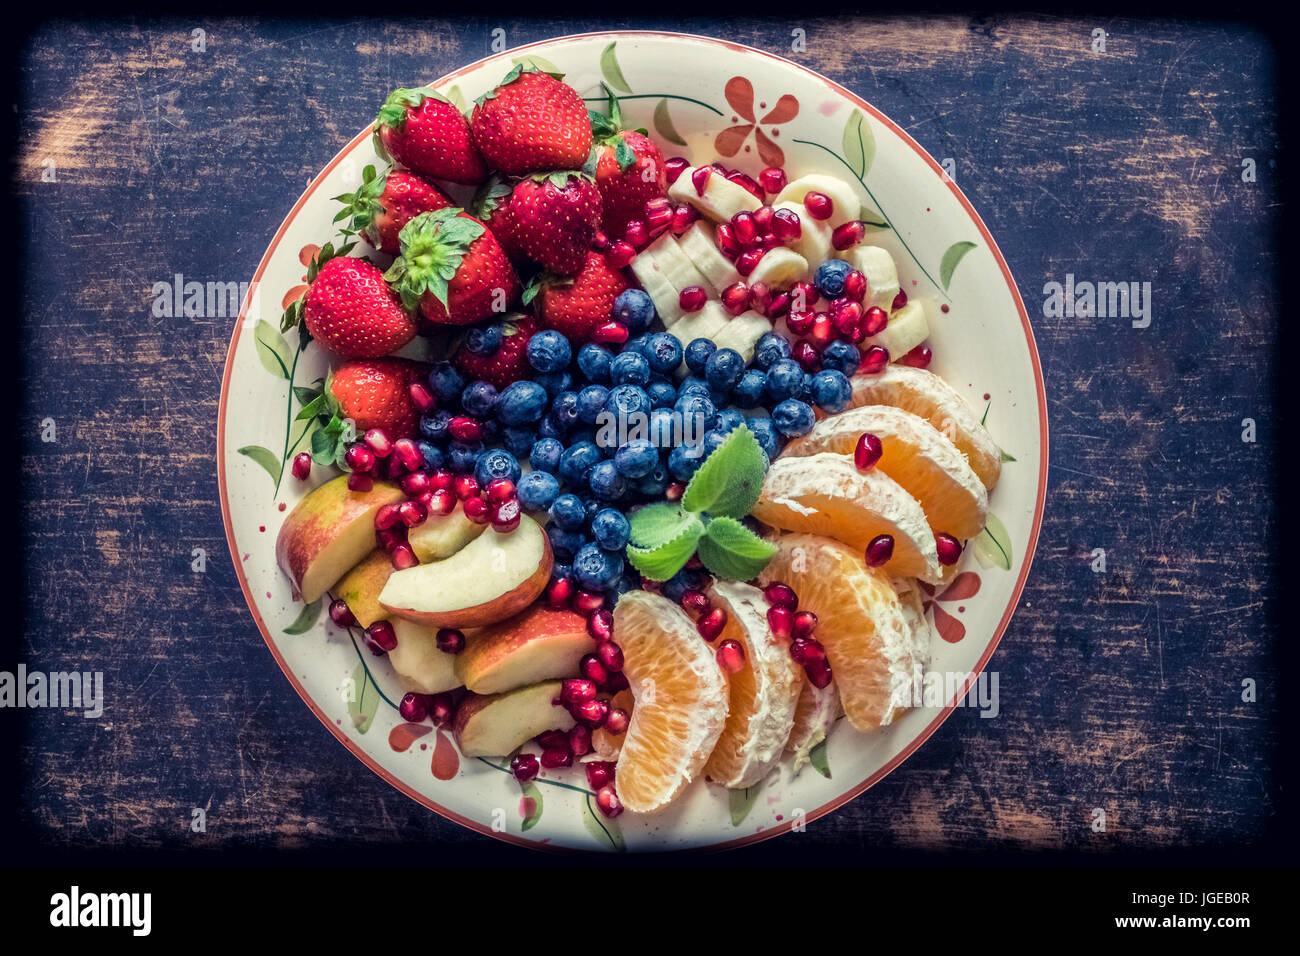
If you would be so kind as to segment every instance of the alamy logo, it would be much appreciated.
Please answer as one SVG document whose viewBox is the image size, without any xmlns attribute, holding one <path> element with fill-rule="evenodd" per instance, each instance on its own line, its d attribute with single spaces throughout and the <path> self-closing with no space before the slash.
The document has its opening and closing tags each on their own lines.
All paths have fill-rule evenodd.
<svg viewBox="0 0 1300 956">
<path fill-rule="evenodd" d="M 976 679 L 970 672 L 950 672 L 928 671 L 922 676 L 919 672 L 911 675 L 901 672 L 894 674 L 891 680 L 891 702 L 896 706 L 907 708 L 944 708 L 952 701 L 954 707 L 970 706 L 979 709 L 981 718 L 996 718 L 1000 711 L 999 672 L 982 671 Z M 961 689 L 968 686 L 966 693 L 961 695 Z"/>
<path fill-rule="evenodd" d="M 31 708 L 82 709 L 84 717 L 97 718 L 103 714 L 103 672 L 52 672 L 48 674 L 37 671 L 28 672 L 25 665 L 20 663 L 14 672 L 0 671 L 0 708 Z"/>
<path fill-rule="evenodd" d="M 1043 317 L 1048 318 L 1073 317 L 1129 318 L 1133 328 L 1146 329 L 1151 321 L 1152 290 L 1150 282 L 1076 282 L 1073 273 L 1067 275 L 1064 284 L 1054 281 L 1047 282 L 1044 286 Z"/>
<path fill-rule="evenodd" d="M 77 885 L 73 885 L 68 893 L 56 893 L 51 898 L 50 925 L 56 927 L 65 928 L 88 927 L 131 927 L 134 936 L 148 936 L 151 930 L 151 893 L 82 893 Z"/>
<path fill-rule="evenodd" d="M 159 318 L 221 318 L 239 316 L 242 303 L 248 301 L 249 305 L 247 319 L 252 322 L 260 318 L 260 296 L 257 282 L 186 281 L 182 273 L 176 273 L 171 282 L 163 281 L 155 282 L 152 287 L 152 314 Z"/>
</svg>

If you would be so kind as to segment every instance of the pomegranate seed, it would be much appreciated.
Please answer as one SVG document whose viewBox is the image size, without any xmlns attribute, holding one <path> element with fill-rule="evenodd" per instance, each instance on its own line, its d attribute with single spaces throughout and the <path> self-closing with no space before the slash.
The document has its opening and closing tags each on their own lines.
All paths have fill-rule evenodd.
<svg viewBox="0 0 1300 956">
<path fill-rule="evenodd" d="M 799 336 L 807 334 L 811 330 L 816 317 L 814 313 L 803 311 L 791 311 L 786 318 L 787 326 L 794 335 Z"/>
<path fill-rule="evenodd" d="M 771 224 L 771 230 L 775 238 L 783 242 L 791 242 L 799 239 L 802 234 L 802 225 L 800 216 L 793 210 L 783 208 L 775 211 Z"/>
<path fill-rule="evenodd" d="M 544 731 L 535 738 L 538 744 L 545 750 L 566 750 L 568 746 L 568 736 L 567 731 L 555 729 Z"/>
<path fill-rule="evenodd" d="M 582 725 L 576 725 L 569 731 L 569 748 L 574 757 L 581 757 L 591 752 L 592 748 L 592 733 L 589 727 Z"/>
<path fill-rule="evenodd" d="M 400 524 L 390 529 L 376 530 L 376 540 L 379 547 L 389 554 L 399 545 L 405 542 L 406 530 L 405 526 Z"/>
<path fill-rule="evenodd" d="M 364 474 L 354 473 L 349 475 L 347 485 L 350 490 L 361 493 L 369 492 L 373 487 L 373 481 L 371 477 Z"/>
<path fill-rule="evenodd" d="M 463 632 L 455 628 L 440 628 L 436 633 L 435 639 L 437 648 L 444 653 L 453 655 L 458 654 L 464 649 L 466 641 Z"/>
<path fill-rule="evenodd" d="M 603 689 L 610 694 L 614 694 L 621 690 L 627 689 L 630 686 L 626 674 L 621 672 L 610 675 L 608 679 L 603 686 Z"/>
<path fill-rule="evenodd" d="M 399 704 L 399 714 L 405 720 L 411 722 L 421 722 L 428 716 L 428 709 L 424 695 L 408 691 L 402 698 Z"/>
<path fill-rule="evenodd" d="M 860 243 L 865 236 L 865 227 L 862 221 L 856 220 L 850 220 L 835 228 L 832 233 L 832 246 L 839 251 L 844 251 Z"/>
<path fill-rule="evenodd" d="M 832 314 L 836 329 L 842 333 L 849 329 L 862 329 L 863 309 L 861 304 L 850 299 L 843 297 L 832 302 Z"/>
<path fill-rule="evenodd" d="M 394 457 L 399 460 L 408 472 L 419 470 L 423 465 L 423 457 L 414 441 L 408 438 L 404 438 L 394 442 Z"/>
<path fill-rule="evenodd" d="M 813 191 L 806 194 L 803 200 L 803 204 L 810 215 L 815 219 L 822 221 L 829 219 L 833 215 L 834 209 L 833 201 L 823 193 Z"/>
<path fill-rule="evenodd" d="M 447 490 L 439 490 L 430 493 L 430 497 L 427 507 L 431 514 L 442 515 L 447 515 L 454 511 L 457 503 L 453 494 Z M 465 515 L 470 516 L 467 509 Z"/>
<path fill-rule="evenodd" d="M 888 321 L 888 315 L 880 307 L 872 306 L 863 314 L 863 327 L 867 336 L 875 336 L 886 328 Z"/>
<path fill-rule="evenodd" d="M 761 203 L 765 198 L 763 190 L 753 178 L 745 174 L 738 171 L 734 171 L 727 174 L 726 178 L 730 181 L 740 186 L 745 189 Z"/>
<path fill-rule="evenodd" d="M 383 467 L 384 477 L 389 480 L 397 480 L 407 472 L 405 465 L 401 459 L 395 454 L 391 454 L 384 462 Z"/>
<path fill-rule="evenodd" d="M 310 453 L 303 452 L 296 455 L 293 460 L 291 468 L 293 476 L 300 481 L 305 481 L 310 475 L 312 464 L 312 458 Z"/>
<path fill-rule="evenodd" d="M 422 414 L 426 414 L 434 409 L 436 405 L 436 399 L 432 392 L 422 382 L 412 382 L 407 390 L 412 403 Z"/>
<path fill-rule="evenodd" d="M 708 597 L 702 590 L 688 590 L 683 594 L 681 602 L 683 609 L 696 615 L 707 613 L 711 608 L 711 603 Z"/>
<path fill-rule="evenodd" d="M 734 639 L 728 639 L 719 643 L 715 655 L 720 666 L 725 670 L 732 673 L 737 673 L 745 667 L 745 653 L 743 645 Z"/>
<path fill-rule="evenodd" d="M 698 196 L 703 197 L 707 184 L 714 171 L 713 166 L 701 166 L 693 171 L 691 175 L 692 183 Z"/>
<path fill-rule="evenodd" d="M 629 265 L 636 255 L 636 248 L 624 240 L 612 242 L 606 256 L 609 265 L 614 268 L 623 268 Z"/>
<path fill-rule="evenodd" d="M 510 769 L 515 779 L 521 783 L 525 783 L 535 779 L 540 770 L 540 764 L 537 757 L 531 753 L 521 753 L 513 757 L 510 763 Z"/>
<path fill-rule="evenodd" d="M 930 365 L 933 357 L 932 351 L 928 345 L 921 343 L 898 360 L 898 364 L 904 364 L 913 367 L 924 369 Z"/>
<path fill-rule="evenodd" d="M 892 557 L 894 549 L 894 540 L 891 534 L 883 534 L 875 537 L 870 541 L 866 549 L 865 556 L 866 564 L 871 567 L 879 567 L 888 562 Z"/>
<path fill-rule="evenodd" d="M 855 465 L 861 471 L 868 471 L 875 467 L 883 452 L 883 446 L 881 440 L 875 435 L 871 433 L 863 433 L 859 438 L 855 447 L 854 456 Z"/>
<path fill-rule="evenodd" d="M 560 698 L 566 704 L 578 704 L 595 699 L 597 692 L 596 682 L 586 679 L 567 679 L 562 682 Z"/>
<path fill-rule="evenodd" d="M 375 466 L 375 454 L 362 443 L 357 443 L 348 447 L 344 457 L 345 464 L 355 473 L 367 473 Z"/>
<path fill-rule="evenodd" d="M 379 458 L 386 458 L 392 453 L 392 445 L 384 432 L 379 429 L 371 429 L 364 433 L 363 439 L 368 448 Z"/>
<path fill-rule="evenodd" d="M 875 374 L 881 372 L 889 364 L 889 355 L 888 350 L 881 346 L 871 346 L 862 353 L 859 371 L 868 374 Z"/>
<path fill-rule="evenodd" d="M 626 732 L 629 720 L 629 716 L 627 712 L 620 708 L 611 708 L 606 717 L 604 725 L 604 729 L 609 733 L 616 735 L 620 735 Z"/>
<path fill-rule="evenodd" d="M 428 474 L 422 471 L 413 471 L 401 479 L 401 486 L 404 493 L 409 497 L 417 499 L 429 489 L 429 479 Z"/>
<path fill-rule="evenodd" d="M 573 758 L 566 745 L 566 749 L 544 749 L 541 755 L 540 763 L 543 768 L 552 769 L 571 766 Z"/>
<path fill-rule="evenodd" d="M 329 615 L 332 622 L 339 627 L 352 627 L 358 624 L 357 620 L 344 600 L 340 599 L 334 599 L 329 606 Z"/>
<path fill-rule="evenodd" d="M 428 519 L 428 509 L 418 501 L 409 499 L 398 505 L 399 517 L 404 525 L 409 528 L 417 527 Z"/>
<path fill-rule="evenodd" d="M 587 628 L 590 635 L 599 642 L 606 642 L 611 639 L 613 630 L 613 613 L 608 609 L 601 609 L 592 613 L 587 622 Z"/>
<path fill-rule="evenodd" d="M 729 258 L 734 259 L 742 250 L 741 244 L 735 234 L 733 226 L 729 223 L 722 223 L 717 228 L 716 235 L 717 243 L 721 252 Z"/>
<path fill-rule="evenodd" d="M 759 281 L 749 285 L 749 300 L 750 308 L 761 312 L 767 308 L 770 304 L 772 296 L 772 292 L 764 282 Z"/>
<path fill-rule="evenodd" d="M 805 281 L 795 282 L 790 291 L 792 310 L 800 312 L 814 311 L 814 307 L 820 299 L 820 290 L 812 283 Z"/>
<path fill-rule="evenodd" d="M 764 315 L 769 318 L 775 320 L 787 314 L 790 307 L 790 297 L 788 293 L 780 292 L 773 296 L 764 313 Z"/>
<path fill-rule="evenodd" d="M 607 761 L 592 761 L 584 764 L 588 784 L 594 790 L 599 790 L 614 779 L 615 763 Z"/>
<path fill-rule="evenodd" d="M 745 283 L 737 282 L 723 289 L 720 298 L 725 309 L 733 315 L 739 315 L 748 309 L 749 301 L 749 290 Z"/>
<path fill-rule="evenodd" d="M 819 689 L 823 689 L 831 683 L 832 673 L 828 662 L 822 660 L 811 663 L 804 668 L 810 682 Z"/>
<path fill-rule="evenodd" d="M 819 312 L 815 314 L 811 335 L 815 342 L 823 348 L 835 338 L 835 329 L 833 320 L 828 312 Z"/>
<path fill-rule="evenodd" d="M 489 482 L 486 489 L 488 499 L 497 503 L 504 503 L 516 498 L 516 488 L 512 479 L 500 478 Z"/>
<path fill-rule="evenodd" d="M 814 374 L 820 370 L 821 358 L 815 345 L 807 341 L 801 341 L 795 345 L 792 351 L 792 358 L 800 364 L 807 373 Z"/>
<path fill-rule="evenodd" d="M 638 250 L 645 246 L 648 240 L 648 230 L 646 222 L 639 220 L 633 220 L 628 222 L 626 229 L 624 238 L 631 245 Z"/>
<path fill-rule="evenodd" d="M 758 235 L 758 228 L 751 213 L 743 211 L 732 216 L 731 222 L 736 240 L 744 247 L 749 247 L 753 245 Z"/>
<path fill-rule="evenodd" d="M 574 608 L 581 613 L 588 615 L 604 607 L 606 598 L 602 593 L 585 590 L 580 590 L 574 601 Z"/>
<path fill-rule="evenodd" d="M 596 796 L 597 805 L 603 815 L 611 819 L 618 817 L 623 811 L 623 806 L 612 786 L 606 785 L 598 790 Z"/>
<path fill-rule="evenodd" d="M 703 308 L 707 301 L 707 293 L 703 288 L 697 285 L 691 285 L 682 289 L 679 294 L 679 304 L 682 310 L 689 313 L 696 312 Z"/>
<path fill-rule="evenodd" d="M 373 644 L 381 649 L 382 653 L 388 653 L 397 647 L 397 641 L 394 629 L 391 623 L 386 620 L 379 620 L 372 623 L 366 632 Z"/>
<path fill-rule="evenodd" d="M 858 270 L 851 270 L 845 277 L 843 291 L 844 296 L 856 302 L 862 302 L 865 296 L 868 287 L 864 274 Z"/>
<path fill-rule="evenodd" d="M 666 180 L 669 185 L 673 184 L 685 169 L 689 168 L 689 161 L 682 157 L 672 157 L 665 161 Z"/>
<path fill-rule="evenodd" d="M 570 709 L 575 718 L 593 728 L 601 726 L 604 722 L 610 709 L 608 701 L 597 698 L 577 704 Z"/>
<path fill-rule="evenodd" d="M 606 233 L 598 229 L 593 235 L 591 243 L 591 248 L 596 251 L 603 252 L 607 251 L 609 247 L 609 239 Z"/>
<path fill-rule="evenodd" d="M 452 437 L 461 442 L 470 443 L 476 442 L 482 439 L 483 431 L 481 423 L 469 416 L 460 415 L 452 417 L 448 423 L 448 430 Z"/>
<path fill-rule="evenodd" d="M 825 648 L 818 640 L 807 636 L 798 636 L 791 642 L 790 651 L 792 657 L 796 662 L 805 667 L 817 661 L 824 661 L 826 657 Z"/>
<path fill-rule="evenodd" d="M 586 680 L 601 685 L 605 684 L 609 677 L 609 673 L 595 654 L 587 654 L 582 657 L 579 664 L 579 671 Z"/>
<path fill-rule="evenodd" d="M 472 497 L 479 496 L 481 492 L 480 486 L 474 476 L 469 474 L 456 475 L 452 483 L 452 489 L 457 497 L 462 500 Z"/>
<path fill-rule="evenodd" d="M 629 332 L 626 326 L 616 322 L 611 322 L 600 326 L 593 332 L 592 337 L 595 342 L 619 344 L 626 342 L 629 336 Z"/>
<path fill-rule="evenodd" d="M 433 695 L 430 699 L 428 704 L 430 718 L 436 726 L 442 726 L 450 721 L 455 716 L 455 702 L 450 692 Z"/>
<path fill-rule="evenodd" d="M 697 630 L 706 641 L 712 642 L 721 634 L 728 620 L 727 612 L 720 608 L 715 608 L 703 615 L 697 621 Z"/>
<path fill-rule="evenodd" d="M 900 289 L 894 298 L 891 305 L 891 311 L 896 311 L 904 307 L 908 301 L 908 297 L 905 291 Z"/>
<path fill-rule="evenodd" d="M 567 607 L 574 590 L 572 583 L 566 578 L 557 578 L 547 587 L 546 598 L 547 602 L 550 607 L 558 609 Z"/>
<path fill-rule="evenodd" d="M 794 616 L 793 627 L 793 635 L 797 638 L 801 638 L 805 639 L 809 638 L 817 626 L 818 620 L 817 615 L 811 611 L 800 611 Z"/>
<path fill-rule="evenodd" d="M 747 277 L 757 266 L 759 262 L 767 251 L 763 249 L 749 249 L 739 255 L 736 259 L 735 266 L 738 273 L 743 277 Z"/>
<path fill-rule="evenodd" d="M 676 207 L 672 212 L 671 229 L 677 235 L 684 233 L 698 218 L 698 214 L 692 206 L 683 204 Z"/>
<path fill-rule="evenodd" d="M 667 197 L 656 197 L 645 202 L 644 206 L 645 218 L 649 226 L 654 227 L 654 220 L 659 219 L 665 222 L 670 221 L 673 213 L 673 206 Z"/>
<path fill-rule="evenodd" d="M 763 170 L 759 176 L 759 183 L 768 194 L 778 194 L 787 184 L 787 176 L 783 169 L 776 167 L 770 167 Z"/>
<path fill-rule="evenodd" d="M 429 488 L 435 491 L 444 490 L 451 490 L 454 485 L 454 477 L 451 472 L 444 470 L 439 470 L 432 472 L 429 476 Z"/>
<path fill-rule="evenodd" d="M 782 606 L 771 606 L 768 610 L 766 615 L 769 627 L 774 635 L 783 639 L 788 639 L 792 633 L 794 614 L 790 608 Z"/>
<path fill-rule="evenodd" d="M 382 506 L 376 511 L 373 521 L 375 529 L 379 531 L 387 530 L 393 528 L 400 520 L 398 505 L 389 503 Z"/>
<path fill-rule="evenodd" d="M 935 535 L 939 563 L 948 566 L 953 565 L 959 560 L 963 550 L 962 544 L 954 537 L 942 532 Z"/>
<path fill-rule="evenodd" d="M 683 495 L 685 488 L 685 483 L 680 481 L 674 481 L 669 485 L 665 491 L 666 500 L 673 501 L 679 500 Z"/>
<path fill-rule="evenodd" d="M 776 211 L 771 206 L 765 205 L 752 213 L 752 217 L 755 225 L 761 235 L 771 233 L 771 225 Z"/>
<path fill-rule="evenodd" d="M 764 598 L 772 606 L 784 607 L 793 611 L 797 608 L 798 600 L 796 592 L 789 585 L 779 582 L 773 582 L 764 587 Z"/>
<path fill-rule="evenodd" d="M 624 664 L 624 656 L 620 646 L 610 639 L 598 645 L 596 652 L 598 658 L 607 671 L 612 673 L 622 671 Z"/>
</svg>

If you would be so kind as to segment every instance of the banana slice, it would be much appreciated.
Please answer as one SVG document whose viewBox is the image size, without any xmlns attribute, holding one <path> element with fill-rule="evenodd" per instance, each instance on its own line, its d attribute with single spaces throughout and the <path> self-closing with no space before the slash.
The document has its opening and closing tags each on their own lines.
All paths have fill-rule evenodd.
<svg viewBox="0 0 1300 956">
<path fill-rule="evenodd" d="M 719 349 L 730 348 L 739 353 L 747 364 L 752 359 L 756 343 L 762 335 L 772 330 L 772 322 L 759 313 L 751 310 L 734 317 L 711 337 Z"/>
<path fill-rule="evenodd" d="M 697 190 L 692 179 L 696 167 L 689 167 L 683 171 L 669 189 L 669 197 L 674 200 L 688 202 L 703 215 L 717 222 L 729 221 L 733 216 L 742 211 L 755 212 L 762 204 L 755 196 L 742 187 L 728 180 L 715 170 L 708 176 L 702 196 Z"/>
<path fill-rule="evenodd" d="M 677 242 L 680 250 L 706 279 L 714 292 L 719 293 L 728 286 L 740 281 L 740 277 L 732 262 L 725 257 L 717 247 L 713 227 L 705 221 L 697 221 L 678 238 Z"/>
<path fill-rule="evenodd" d="M 661 237 L 656 243 L 640 253 L 632 260 L 631 269 L 645 291 L 651 298 L 660 317 L 668 326 L 684 315 L 680 305 L 678 291 L 668 279 L 653 252 Z"/>
<path fill-rule="evenodd" d="M 786 202 L 774 206 L 774 210 L 788 209 L 799 215 L 801 222 L 801 234 L 799 239 L 787 243 L 787 248 L 801 255 L 812 268 L 837 255 L 832 244 L 832 229 L 826 222 L 813 219 L 807 212 L 802 203 Z"/>
<path fill-rule="evenodd" d="M 898 273 L 894 260 L 888 251 L 878 246 L 859 245 L 849 250 L 846 259 L 854 268 L 863 273 L 868 283 L 868 294 L 864 302 L 868 307 L 877 306 L 889 313 L 893 301 L 900 289 Z"/>
<path fill-rule="evenodd" d="M 843 180 L 824 174 L 811 174 L 799 178 L 788 184 L 776 197 L 775 206 L 787 203 L 797 204 L 801 210 L 804 196 L 810 192 L 818 192 L 824 194 L 832 201 L 833 209 L 832 214 L 825 222 L 831 230 L 846 222 L 861 218 L 861 204 L 853 187 Z M 812 217 L 804 215 L 805 220 Z"/>
<path fill-rule="evenodd" d="M 801 255 L 787 248 L 778 246 L 770 249 L 764 254 L 750 274 L 747 280 L 750 285 L 762 281 L 770 290 L 786 290 L 796 282 L 807 277 L 809 273 L 809 262 Z"/>
<path fill-rule="evenodd" d="M 709 293 L 715 292 L 712 285 L 682 250 L 677 239 L 666 232 L 654 243 L 654 257 L 660 267 L 662 273 L 679 293 L 690 286 L 699 286 Z"/>
<path fill-rule="evenodd" d="M 717 300 L 710 300 L 696 313 L 688 313 L 674 323 L 670 329 L 671 333 L 679 339 L 683 348 L 696 338 L 704 338 L 712 340 L 727 324 L 731 320 L 731 316 Z M 678 369 L 683 375 L 687 369 L 684 359 Z"/>
<path fill-rule="evenodd" d="M 863 348 L 875 345 L 882 346 L 888 350 L 891 361 L 900 358 L 927 339 L 930 334 L 925 307 L 921 300 L 911 299 L 900 309 L 890 315 L 886 328 L 878 334 L 865 340 Z"/>
</svg>

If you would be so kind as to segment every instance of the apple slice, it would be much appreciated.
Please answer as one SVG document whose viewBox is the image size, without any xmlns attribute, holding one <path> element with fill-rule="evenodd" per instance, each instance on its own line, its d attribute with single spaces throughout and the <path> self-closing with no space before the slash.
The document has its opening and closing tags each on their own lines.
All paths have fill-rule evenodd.
<svg viewBox="0 0 1300 956">
<path fill-rule="evenodd" d="M 378 619 L 388 618 L 388 611 L 379 604 L 378 597 L 387 580 L 394 570 L 390 556 L 382 550 L 376 550 L 355 566 L 341 579 L 333 590 L 337 597 L 344 600 L 352 614 L 363 628 L 367 628 Z"/>
<path fill-rule="evenodd" d="M 487 525 L 474 523 L 464 514 L 463 507 L 458 503 L 454 511 L 446 515 L 431 515 L 422 523 L 408 532 L 408 540 L 420 561 L 425 563 L 450 557 L 480 535 Z"/>
<path fill-rule="evenodd" d="M 550 729 L 568 730 L 576 723 L 565 708 L 552 703 L 560 694 L 561 682 L 557 680 L 532 685 L 501 694 L 488 695 L 468 694 L 458 707 L 452 729 L 458 747 L 464 756 L 505 756 L 538 735 Z"/>
<path fill-rule="evenodd" d="M 438 628 L 425 626 L 399 617 L 391 620 L 398 646 L 388 653 L 387 658 L 405 689 L 426 694 L 438 694 L 463 685 L 454 667 L 458 656 L 444 652 L 437 648 L 436 639 Z"/>
<path fill-rule="evenodd" d="M 291 581 L 295 592 L 307 603 L 315 602 L 344 575 L 374 549 L 373 514 L 384 505 L 401 500 L 405 496 L 398 487 L 377 481 L 369 492 L 354 492 L 347 487 L 348 476 L 340 476 L 316 488 L 298 503 L 285 520 L 277 537 L 276 554 L 278 564 Z"/>
<path fill-rule="evenodd" d="M 465 648 L 455 656 L 455 667 L 461 681 L 469 690 L 479 694 L 499 693 L 553 678 L 576 676 L 582 655 L 594 652 L 596 644 L 588 632 L 586 617 L 566 609 L 553 609 L 541 604 L 535 604 L 522 613 L 484 629 L 467 643 Z"/>
<path fill-rule="evenodd" d="M 485 531 L 458 552 L 444 559 L 393 572 L 380 594 L 379 601 L 389 611 L 413 621 L 435 627 L 476 627 L 495 623 L 522 611 L 540 595 L 549 580 L 553 559 L 549 539 L 537 522 L 524 514 L 516 531 L 505 533 Z"/>
</svg>

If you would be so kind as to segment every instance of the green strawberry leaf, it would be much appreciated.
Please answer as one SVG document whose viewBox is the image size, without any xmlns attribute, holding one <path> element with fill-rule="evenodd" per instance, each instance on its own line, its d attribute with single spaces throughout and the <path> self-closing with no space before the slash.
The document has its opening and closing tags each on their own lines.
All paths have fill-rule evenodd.
<svg viewBox="0 0 1300 956">
<path fill-rule="evenodd" d="M 730 432 L 719 447 L 712 452 L 692 477 L 681 499 L 682 506 L 688 511 L 704 511 L 716 516 L 723 515 L 737 518 L 745 516 L 758 500 L 768 463 L 766 456 L 752 432 L 743 423 Z"/>
<path fill-rule="evenodd" d="M 315 463 L 325 466 L 330 466 L 334 464 L 338 456 L 339 438 L 341 431 L 341 421 L 336 429 L 331 428 L 336 422 L 332 421 L 330 426 L 313 433 L 311 439 L 311 454 Z"/>
<path fill-rule="evenodd" d="M 321 607 L 322 599 L 317 600 L 305 606 L 293 623 L 284 629 L 283 633 L 290 635 L 298 635 L 310 630 L 318 618 Z"/>
<path fill-rule="evenodd" d="M 719 516 L 710 521 L 698 545 L 700 559 L 710 572 L 727 580 L 747 581 L 756 577 L 769 562 L 777 550 L 776 546 L 760 538 L 749 529 L 734 518 Z"/>
<path fill-rule="evenodd" d="M 615 157 L 621 171 L 625 170 L 635 164 L 637 158 L 635 153 L 622 136 L 615 138 L 614 144 L 615 152 Z"/>
<path fill-rule="evenodd" d="M 415 310 L 424 293 L 431 293 L 446 309 L 449 283 L 455 276 L 469 248 L 486 231 L 481 222 L 460 215 L 464 210 L 455 207 L 419 214 L 409 221 L 399 234 L 401 253 L 385 274 L 385 278 L 399 295 L 407 309 Z"/>
<path fill-rule="evenodd" d="M 652 547 L 639 547 L 629 544 L 627 551 L 629 561 L 643 576 L 656 581 L 666 581 L 684 566 L 694 553 L 704 529 L 704 523 L 697 517 L 695 521 L 686 525 L 676 537 Z"/>
<path fill-rule="evenodd" d="M 699 523 L 701 519 L 697 514 L 685 511 L 675 503 L 664 501 L 647 505 L 634 511 L 629 515 L 630 529 L 630 540 L 634 545 L 644 548 L 653 548 L 681 535 L 690 525 Z"/>
</svg>

